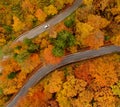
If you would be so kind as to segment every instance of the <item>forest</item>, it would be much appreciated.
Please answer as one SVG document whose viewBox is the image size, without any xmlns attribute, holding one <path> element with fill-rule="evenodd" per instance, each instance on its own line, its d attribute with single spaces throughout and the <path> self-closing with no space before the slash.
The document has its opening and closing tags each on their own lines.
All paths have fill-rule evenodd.
<svg viewBox="0 0 120 107">
<path fill-rule="evenodd" d="M 1 58 L 5 55 L 11 56 L 6 58 L 5 59 L 0 59 L 0 107 L 4 107 L 7 102 L 16 94 L 32 74 L 34 74 L 36 68 L 49 64 L 53 64 L 60 63 L 64 57 L 66 55 L 78 52 L 84 49 L 98 49 L 104 46 L 113 45 L 120 46 L 120 0 L 84 0 L 78 9 L 69 16 L 64 19 L 63 21 L 52 27 L 48 30 L 40 34 L 36 37 L 32 39 L 24 38 L 24 40 L 20 42 L 15 43 L 14 45 L 10 45 L 19 35 L 49 20 L 69 6 L 75 1 L 73 0 L 10 0 L 0 0 L 0 56 Z M 120 105 L 120 53 L 116 53 L 107 55 L 92 59 L 70 64 L 61 68 L 57 69 L 48 75 L 44 78 L 37 84 L 29 89 L 28 93 L 20 99 L 15 107 L 119 107 Z"/>
</svg>

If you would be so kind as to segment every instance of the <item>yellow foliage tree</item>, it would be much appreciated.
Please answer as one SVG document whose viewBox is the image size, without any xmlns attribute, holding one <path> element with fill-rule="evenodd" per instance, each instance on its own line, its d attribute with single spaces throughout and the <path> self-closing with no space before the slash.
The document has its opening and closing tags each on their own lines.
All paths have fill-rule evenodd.
<svg viewBox="0 0 120 107">
<path fill-rule="evenodd" d="M 84 80 L 81 80 L 77 79 L 72 75 L 67 77 L 67 81 L 63 83 L 63 87 L 57 94 L 57 101 L 59 102 L 59 106 L 62 107 L 71 107 L 71 103 L 70 99 L 73 97 L 74 97 L 78 94 L 82 92 L 84 89 L 85 91 L 85 88 L 87 84 Z"/>
<path fill-rule="evenodd" d="M 12 26 L 13 26 L 13 30 L 16 32 L 18 32 L 24 29 L 25 25 L 22 21 L 19 20 L 21 19 L 17 18 L 19 17 L 13 16 L 13 20 L 14 22 Z"/>
<path fill-rule="evenodd" d="M 4 45 L 6 42 L 5 35 L 1 33 L 0 34 L 0 46 Z M 0 30 L 1 30 L 1 29 L 0 28 Z"/>
<path fill-rule="evenodd" d="M 83 2 L 87 7 L 91 7 L 93 3 L 93 0 L 83 0 Z"/>
<path fill-rule="evenodd" d="M 88 22 L 87 23 L 96 29 L 102 29 L 106 27 L 106 25 L 107 27 L 110 22 L 105 18 L 101 18 L 103 17 L 97 15 L 89 14 L 88 17 Z"/>
<path fill-rule="evenodd" d="M 76 36 L 77 42 L 76 40 L 77 44 L 81 44 L 80 43 L 84 45 L 86 45 L 84 42 L 85 39 L 90 35 L 94 28 L 90 25 L 86 23 L 83 23 L 77 20 L 76 21 Z"/>
<path fill-rule="evenodd" d="M 113 44 L 118 45 L 116 46 L 120 46 L 120 34 L 113 36 L 111 40 Z"/>
<path fill-rule="evenodd" d="M 71 101 L 73 107 L 92 107 L 91 102 L 94 96 L 94 93 L 92 91 L 88 90 L 84 90 L 80 93 L 79 94 L 77 99 L 72 98 Z"/>
<path fill-rule="evenodd" d="M 57 9 L 54 5 L 50 5 L 46 7 L 44 7 L 44 12 L 48 15 L 54 15 L 58 13 Z"/>
<path fill-rule="evenodd" d="M 104 107 L 115 107 L 115 97 L 114 97 L 112 92 L 110 88 L 103 88 L 98 92 L 96 92 L 94 98 L 95 102 L 93 106 L 94 107 L 99 107 L 97 106 Z"/>
<path fill-rule="evenodd" d="M 56 69 L 56 71 L 52 73 L 49 79 L 45 85 L 44 86 L 45 91 L 52 93 L 59 92 L 62 87 L 62 85 L 64 78 L 64 72 L 62 71 L 57 71 Z"/>
</svg>

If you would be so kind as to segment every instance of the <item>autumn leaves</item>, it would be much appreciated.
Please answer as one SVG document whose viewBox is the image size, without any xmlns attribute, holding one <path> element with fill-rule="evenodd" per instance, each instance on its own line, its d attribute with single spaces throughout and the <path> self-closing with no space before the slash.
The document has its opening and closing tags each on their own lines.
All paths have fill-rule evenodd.
<svg viewBox="0 0 120 107">
<path fill-rule="evenodd" d="M 46 107 L 48 106 L 50 101 L 54 102 L 55 105 L 50 105 L 50 107 L 87 107 L 85 106 L 92 107 L 99 107 L 97 106 L 104 107 L 116 107 L 119 103 L 120 101 L 118 97 L 119 96 L 120 96 L 119 90 L 120 92 L 120 83 L 118 79 L 119 79 L 117 74 L 120 70 L 120 69 L 116 69 L 116 68 L 120 63 L 118 60 L 119 57 L 120 59 L 120 55 L 116 54 L 112 55 L 109 55 L 89 60 L 72 64 L 63 67 L 54 71 L 43 79 L 34 87 L 30 89 L 27 95 L 20 99 L 19 104 L 18 102 L 17 107 L 21 107 L 27 104 L 33 106 L 33 96 L 35 101 L 36 106 L 40 106 L 44 105 Z M 39 94 L 41 96 L 38 101 Z M 21 104 L 20 102 L 25 102 Z M 30 100 L 27 99 L 29 98 Z"/>
<path fill-rule="evenodd" d="M 15 44 L 13 48 L 12 57 L 1 63 L 3 67 L 2 73 L 0 75 L 0 102 L 2 106 L 8 99 L 9 101 L 9 96 L 15 93 L 22 87 L 24 82 L 27 78 L 38 65 L 43 64 L 53 64 L 60 63 L 65 54 L 74 53 L 85 47 L 89 47 L 89 49 L 97 49 L 102 46 L 106 45 L 107 41 L 116 45 L 120 45 L 120 27 L 119 23 L 120 17 L 120 5 L 119 0 L 84 0 L 83 4 L 82 4 L 78 10 L 63 21 L 50 29 L 50 30 L 38 35 L 38 37 L 31 40 L 30 39 L 26 39 L 22 42 Z M 80 107 L 88 106 L 101 107 L 114 107 L 115 105 L 116 95 L 120 96 L 119 92 L 120 90 L 118 74 L 119 68 L 116 74 L 116 68 L 119 64 L 119 55 L 115 55 L 111 56 L 107 56 L 78 64 L 61 69 L 54 72 L 39 84 L 41 84 L 37 89 L 33 88 L 27 96 L 23 98 L 25 106 L 30 106 L 33 102 L 31 101 L 35 100 L 34 106 L 47 106 L 51 104 L 51 107 L 69 107 L 73 106 Z M 25 0 L 21 1 L 17 0 L 13 4 L 9 5 L 10 1 L 7 3 L 0 2 L 0 6 L 2 7 L 0 11 L 4 17 L 0 17 L 1 21 L 0 30 L 0 44 L 1 46 L 5 44 L 10 40 L 12 40 L 20 34 L 44 22 L 53 16 L 59 13 L 60 10 L 65 7 L 66 4 L 72 4 L 73 0 L 35 0 Z M 11 10 L 11 14 L 7 13 Z M 25 100 L 29 98 L 29 101 Z M 43 102 L 42 104 L 39 102 Z"/>
<path fill-rule="evenodd" d="M 70 5 L 72 4 L 74 0 L 61 0 L 63 1 L 55 0 L 22 0 L 23 1 L 19 0 L 5 1 L 5 2 L 2 0 L 0 3 L 0 30 L 1 28 L 2 32 L 0 32 L 1 37 L 0 38 L 0 46 L 3 46 L 8 42 L 14 39 L 20 35 L 21 34 L 41 24 L 51 18 L 55 15 L 59 13 L 62 9 L 66 7 L 66 5 Z"/>
</svg>

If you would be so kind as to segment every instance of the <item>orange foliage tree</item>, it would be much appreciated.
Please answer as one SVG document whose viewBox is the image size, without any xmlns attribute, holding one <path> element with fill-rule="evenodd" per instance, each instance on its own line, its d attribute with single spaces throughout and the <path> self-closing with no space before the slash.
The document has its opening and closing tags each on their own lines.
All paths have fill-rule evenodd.
<svg viewBox="0 0 120 107">
<path fill-rule="evenodd" d="M 24 97 L 21 97 L 21 99 L 16 106 L 17 107 L 21 107 L 25 106 L 28 107 L 26 106 L 31 107 L 47 107 L 48 105 L 47 104 L 48 98 L 49 100 L 51 96 L 46 94 L 46 93 L 43 92 L 41 86 L 37 86 L 37 87 L 31 90 L 30 90 L 29 94 Z M 34 100 L 34 104 L 33 102 Z"/>
<path fill-rule="evenodd" d="M 49 45 L 48 48 L 45 49 L 43 53 L 43 57 L 44 57 L 46 63 L 53 64 L 60 63 L 63 57 L 55 57 L 52 53 L 53 46 L 51 45 Z"/>
</svg>

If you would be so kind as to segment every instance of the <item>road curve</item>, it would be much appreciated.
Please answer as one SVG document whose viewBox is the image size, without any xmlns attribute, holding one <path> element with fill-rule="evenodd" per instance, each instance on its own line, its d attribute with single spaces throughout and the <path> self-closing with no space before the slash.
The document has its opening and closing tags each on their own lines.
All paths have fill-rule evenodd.
<svg viewBox="0 0 120 107">
<path fill-rule="evenodd" d="M 72 54 L 65 56 L 63 60 L 62 59 L 61 63 L 54 65 L 47 65 L 42 67 L 33 75 L 32 75 L 28 81 L 21 89 L 18 93 L 13 99 L 6 107 L 14 107 L 17 102 L 21 96 L 25 95 L 27 93 L 28 89 L 35 85 L 37 83 L 44 77 L 49 73 L 58 68 L 71 63 L 80 61 L 93 58 L 108 54 L 118 52 L 120 52 L 120 46 L 116 46 L 112 45 L 110 46 L 108 46 L 102 47 L 97 50 L 89 50 L 82 52 L 80 52 Z"/>
<path fill-rule="evenodd" d="M 75 1 L 72 6 L 69 7 L 59 14 L 54 17 L 48 21 L 39 26 L 38 26 L 27 32 L 21 35 L 12 42 L 14 43 L 19 41 L 23 41 L 24 38 L 29 38 L 30 39 L 35 37 L 41 33 L 47 30 L 51 27 L 55 25 L 60 22 L 68 16 L 78 8 L 82 2 L 82 0 L 75 0 Z"/>
</svg>

